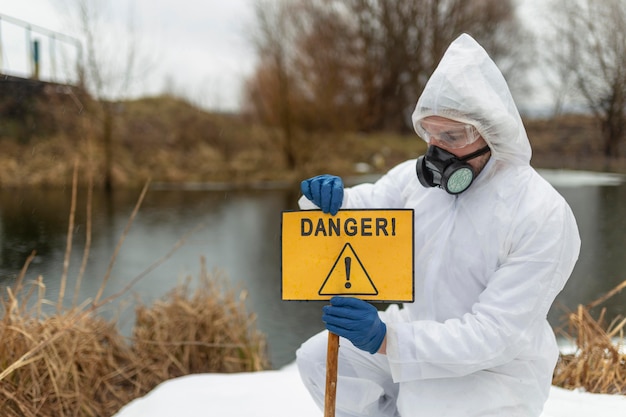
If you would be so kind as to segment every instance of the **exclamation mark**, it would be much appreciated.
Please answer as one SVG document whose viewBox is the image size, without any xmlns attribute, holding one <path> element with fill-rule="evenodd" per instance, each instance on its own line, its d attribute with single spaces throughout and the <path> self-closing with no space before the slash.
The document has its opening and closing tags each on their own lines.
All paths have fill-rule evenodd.
<svg viewBox="0 0 626 417">
<path fill-rule="evenodd" d="M 351 262 L 351 257 L 347 257 L 344 259 L 345 263 L 346 279 L 345 288 L 347 289 L 351 288 L 350 278 Z"/>
</svg>

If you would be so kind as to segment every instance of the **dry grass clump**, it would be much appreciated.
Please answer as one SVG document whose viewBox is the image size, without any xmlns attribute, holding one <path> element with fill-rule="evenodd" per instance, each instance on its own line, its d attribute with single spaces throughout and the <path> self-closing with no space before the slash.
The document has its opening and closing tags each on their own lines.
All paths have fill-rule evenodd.
<svg viewBox="0 0 626 417">
<path fill-rule="evenodd" d="M 5 416 L 102 416 L 111 415 L 131 399 L 146 392 L 146 388 L 138 378 L 137 359 L 113 324 L 78 309 L 74 309 L 54 316 L 38 319 L 24 315 L 5 304 L 5 315 L 0 325 L 1 342 L 0 347 L 0 359 L 3 370 L 0 379 L 0 408 Z M 17 305 L 14 298 L 10 304 Z"/>
<path fill-rule="evenodd" d="M 93 306 L 73 307 L 48 316 L 40 312 L 49 302 L 42 297 L 43 291 L 38 294 L 34 307 L 26 308 L 33 288 L 44 289 L 41 277 L 21 299 L 9 288 L 7 298 L 0 301 L 3 316 L 0 322 L 0 406 L 1 416 L 110 416 L 133 399 L 143 395 L 165 380 L 192 373 L 257 371 L 269 368 L 264 337 L 255 330 L 255 317 L 245 312 L 244 298 L 237 298 L 232 291 L 225 291 L 221 281 L 207 273 L 204 264 L 197 288 L 189 294 L 190 280 L 172 290 L 168 296 L 150 306 L 139 305 L 132 339 L 120 334 L 115 323 L 99 317 Z"/>
<path fill-rule="evenodd" d="M 553 379 L 553 384 L 567 389 L 583 388 L 588 392 L 626 395 L 626 352 L 624 344 L 624 327 L 626 323 L 626 319 L 616 318 L 607 325 L 605 321 L 606 308 L 602 309 L 597 320 L 592 317 L 590 310 L 600 304 L 626 287 L 625 281 L 601 298 L 585 306 L 579 305 L 577 312 L 569 314 L 568 318 L 569 332 L 576 348 L 575 352 L 570 354 L 562 354 L 556 367 Z"/>
<path fill-rule="evenodd" d="M 156 381 L 192 373 L 257 371 L 267 369 L 269 365 L 266 357 L 265 340 L 261 334 L 253 330 L 255 319 L 254 315 L 245 314 L 244 294 L 238 299 L 232 291 L 223 291 L 219 277 L 213 278 L 208 274 L 203 258 L 198 286 L 191 292 L 189 280 L 173 289 L 164 299 L 155 303 L 150 308 L 142 305 L 136 308 L 136 322 L 133 334 L 133 350 L 141 358 L 144 368 L 144 378 Z"/>
</svg>

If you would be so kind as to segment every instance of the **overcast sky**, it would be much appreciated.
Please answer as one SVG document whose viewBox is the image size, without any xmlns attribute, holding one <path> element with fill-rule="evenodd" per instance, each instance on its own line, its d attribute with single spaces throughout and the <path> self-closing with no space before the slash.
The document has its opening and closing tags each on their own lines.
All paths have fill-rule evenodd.
<svg viewBox="0 0 626 417">
<path fill-rule="evenodd" d="M 255 57 L 249 39 L 249 28 L 253 22 L 253 0 L 106 0 L 110 5 L 111 29 L 105 29 L 105 33 L 113 33 L 111 39 L 119 38 L 126 28 L 133 26 L 139 35 L 136 42 L 145 53 L 142 57 L 145 63 L 152 63 L 151 68 L 137 88 L 141 94 L 158 94 L 167 89 L 186 96 L 204 106 L 226 110 L 238 107 L 242 79 L 253 71 Z M 50 30 L 72 36 L 77 35 L 73 28 L 77 21 L 67 12 L 74 0 L 0 1 L 0 14 L 19 19 Z M 28 75 L 32 71 L 26 52 L 25 30 L 5 20 L 0 20 L 2 71 L 14 75 Z M 40 73 L 42 78 L 52 78 L 49 40 L 33 31 L 32 38 L 40 40 Z M 60 60 L 73 54 L 74 47 L 63 42 L 56 41 L 54 48 L 56 56 L 54 73 L 56 77 L 62 72 Z M 127 21 L 132 14 L 133 22 L 130 26 Z"/>
<path fill-rule="evenodd" d="M 99 0 L 111 10 L 106 16 L 110 26 L 102 31 L 108 39 L 108 45 L 103 44 L 104 56 L 123 55 L 120 40 L 130 25 L 140 36 L 133 43 L 142 51 L 141 62 L 145 68 L 149 62 L 149 67 L 129 95 L 153 95 L 165 92 L 172 92 L 183 96 L 204 107 L 221 110 L 236 110 L 240 103 L 242 81 L 254 69 L 255 57 L 250 40 L 250 29 L 254 23 L 253 0 Z M 76 37 L 77 18 L 72 18 L 72 5 L 78 0 L 1 0 L 0 15 L 6 15 L 57 32 Z M 5 74 L 28 76 L 33 70 L 27 54 L 25 30 L 5 20 L 0 20 L 0 68 Z M 31 40 L 36 38 L 40 44 L 40 75 L 43 79 L 70 77 L 61 67 L 71 61 L 76 47 L 56 40 L 51 47 L 49 39 L 33 32 Z M 537 5 L 542 0 L 521 0 L 523 15 L 532 20 L 537 16 Z M 129 16 L 133 16 L 133 23 L 129 25 Z"/>
</svg>

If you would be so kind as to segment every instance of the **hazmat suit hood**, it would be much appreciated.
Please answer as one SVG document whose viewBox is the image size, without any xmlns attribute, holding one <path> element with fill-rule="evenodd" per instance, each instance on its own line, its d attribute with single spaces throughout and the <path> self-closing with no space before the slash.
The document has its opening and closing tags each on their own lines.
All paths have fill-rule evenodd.
<svg viewBox="0 0 626 417">
<path fill-rule="evenodd" d="M 490 147 L 493 159 L 509 164 L 518 165 L 529 165 L 531 156 L 531 147 L 519 113 L 503 75 L 484 49 L 470 35 L 462 34 L 449 47 L 427 83 L 412 115 L 413 128 L 423 119 L 429 116 L 439 116 L 474 125 Z"/>
</svg>

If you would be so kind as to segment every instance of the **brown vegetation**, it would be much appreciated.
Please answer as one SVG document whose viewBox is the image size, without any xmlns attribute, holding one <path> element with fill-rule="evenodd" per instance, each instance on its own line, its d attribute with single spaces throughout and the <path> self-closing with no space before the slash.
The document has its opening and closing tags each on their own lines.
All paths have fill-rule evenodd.
<svg viewBox="0 0 626 417">
<path fill-rule="evenodd" d="M 591 310 L 619 292 L 626 287 L 626 280 L 599 299 L 586 305 L 579 305 L 577 311 L 568 314 L 568 328 L 563 332 L 571 341 L 576 350 L 572 353 L 561 354 L 560 358 L 554 373 L 553 381 L 554 385 L 570 389 L 581 388 L 593 393 L 605 393 L 626 395 L 626 355 L 624 333 L 625 319 L 618 317 L 612 320 L 609 324 L 605 323 L 605 309 L 601 310 L 597 320 L 592 315 Z"/>
<path fill-rule="evenodd" d="M 139 302 L 136 308 L 136 320 L 132 337 L 128 339 L 120 334 L 115 323 L 104 319 L 99 315 L 101 308 L 126 292 L 142 275 L 135 278 L 120 293 L 101 299 L 108 276 L 103 277 L 100 289 L 93 299 L 78 305 L 75 296 L 70 308 L 63 308 L 68 271 L 63 272 L 60 294 L 53 314 L 45 313 L 55 302 L 45 299 L 45 287 L 42 276 L 36 282 L 25 285 L 23 279 L 34 254 L 27 261 L 14 286 L 7 289 L 0 299 L 0 340 L 0 409 L 5 417 L 110 416 L 133 399 L 145 394 L 167 379 L 194 373 L 256 371 L 268 368 L 265 339 L 255 328 L 255 316 L 246 312 L 243 293 L 238 298 L 219 277 L 208 273 L 202 259 L 200 276 L 192 289 L 190 279 L 152 306 L 145 306 Z M 75 168 L 66 257 L 71 252 L 78 176 Z M 129 227 L 147 190 L 146 186 L 129 221 Z M 128 226 L 118 245 L 118 250 L 124 240 Z M 75 292 L 80 287 L 78 276 Z M 152 266 L 158 265 L 163 259 L 159 259 Z M 117 249 L 110 262 L 115 261 Z M 85 249 L 84 260 L 89 257 Z"/>
<path fill-rule="evenodd" d="M 8 291 L 8 297 L 1 302 L 3 316 L 0 322 L 0 370 L 0 408 L 3 416 L 35 417 L 70 416 L 110 416 L 133 399 L 143 395 L 165 380 L 184 375 L 196 373 L 257 371 L 269 368 L 266 356 L 264 337 L 255 330 L 254 316 L 246 313 L 243 298 L 238 298 L 203 267 L 195 291 L 184 285 L 173 290 L 167 297 L 151 306 L 139 305 L 136 309 L 137 318 L 132 337 L 128 340 L 119 333 L 115 323 L 99 317 L 94 309 L 79 306 L 50 315 L 39 313 L 47 302 L 43 297 L 44 284 L 41 279 L 24 291 Z M 36 299 L 33 307 L 27 308 L 30 290 L 34 290 Z"/>
<path fill-rule="evenodd" d="M 146 181 L 175 183 L 190 182 L 227 182 L 234 185 L 248 185 L 261 181 L 296 182 L 307 176 L 324 172 L 347 176 L 357 174 L 357 163 L 367 163 L 371 173 L 383 173 L 399 162 L 415 157 L 424 152 L 425 144 L 414 133 L 404 134 L 389 132 L 360 133 L 294 131 L 297 141 L 295 152 L 297 163 L 295 169 L 290 169 L 283 150 L 284 138 L 280 131 L 254 122 L 242 115 L 209 113 L 185 101 L 167 96 L 117 103 L 113 138 L 113 182 L 116 187 L 139 187 Z M 11 136 L 10 131 L 0 130 L 0 187 L 51 186 L 69 186 L 74 161 L 78 159 L 81 172 L 92 174 L 96 186 L 103 186 L 105 177 L 103 144 L 98 141 L 100 124 L 93 122 L 94 115 L 85 110 L 79 112 L 71 96 L 65 95 L 63 102 L 56 96 L 43 96 L 51 108 L 46 124 L 46 134 L 39 130 L 31 130 L 21 139 Z M 626 158 L 607 159 L 603 156 L 600 126 L 589 116 L 567 115 L 549 119 L 529 119 L 525 121 L 533 149 L 533 166 L 540 168 L 560 168 L 626 172 Z M 84 186 L 88 174 L 79 179 Z"/>
<path fill-rule="evenodd" d="M 469 33 L 485 45 L 495 58 L 501 58 L 505 65 L 504 71 L 513 82 L 523 78 L 513 73 L 524 71 L 528 58 L 522 58 L 529 42 L 513 50 L 510 41 L 529 40 L 516 16 L 514 1 L 486 0 L 481 2 L 416 0 L 412 1 L 310 0 L 260 1 L 256 4 L 256 29 L 254 33 L 254 45 L 259 64 L 246 83 L 243 111 L 264 125 L 277 129 L 282 135 L 274 150 L 283 153 L 289 171 L 310 162 L 302 153 L 308 144 L 302 132 L 315 132 L 333 136 L 333 132 L 396 132 L 403 135 L 412 132 L 407 116 L 450 42 L 463 32 Z"/>
<path fill-rule="evenodd" d="M 254 43 L 259 61 L 256 71 L 247 83 L 247 109 L 266 124 L 281 128 L 287 138 L 295 128 L 321 131 L 336 130 L 355 130 L 369 132 L 387 130 L 406 133 L 411 128 L 406 122 L 406 110 L 413 107 L 428 78 L 435 68 L 448 45 L 461 33 L 470 33 L 496 57 L 516 62 L 504 71 L 522 71 L 523 63 L 518 52 L 512 52 L 511 39 L 525 39 L 524 31 L 515 14 L 514 1 L 488 0 L 477 2 L 454 0 L 439 2 L 428 0 L 401 1 L 319 0 L 297 0 L 293 1 L 261 1 L 256 6 L 257 29 Z"/>
<path fill-rule="evenodd" d="M 298 145 L 295 151 L 298 163 L 295 169 L 290 168 L 283 151 L 284 142 L 282 134 L 273 128 L 265 127 L 241 115 L 211 113 L 198 108 L 186 101 L 169 96 L 164 96 L 116 103 L 113 130 L 113 184 L 118 187 L 139 187 L 146 181 L 175 183 L 190 182 L 227 182 L 234 185 L 246 185 L 260 181 L 298 181 L 305 175 L 322 171 L 330 171 L 345 175 L 353 175 L 355 163 L 368 162 L 375 172 L 382 172 L 407 156 L 414 157 L 425 145 L 414 135 L 385 134 L 365 135 L 337 132 L 317 133 L 300 130 L 294 133 L 298 138 Z M 38 106 L 47 105 L 50 113 L 43 131 L 40 125 L 37 130 L 26 130 L 27 135 L 21 140 L 13 136 L 11 131 L 0 129 L 0 187 L 49 186 L 69 186 L 74 161 L 78 159 L 80 171 L 92 174 L 96 187 L 104 186 L 106 174 L 104 146 L 101 137 L 98 109 L 91 105 L 88 97 L 81 98 L 80 112 L 70 97 L 44 93 L 36 102 Z M 88 174 L 79 179 L 84 186 Z M 23 120 L 21 114 L 14 122 Z"/>
</svg>

